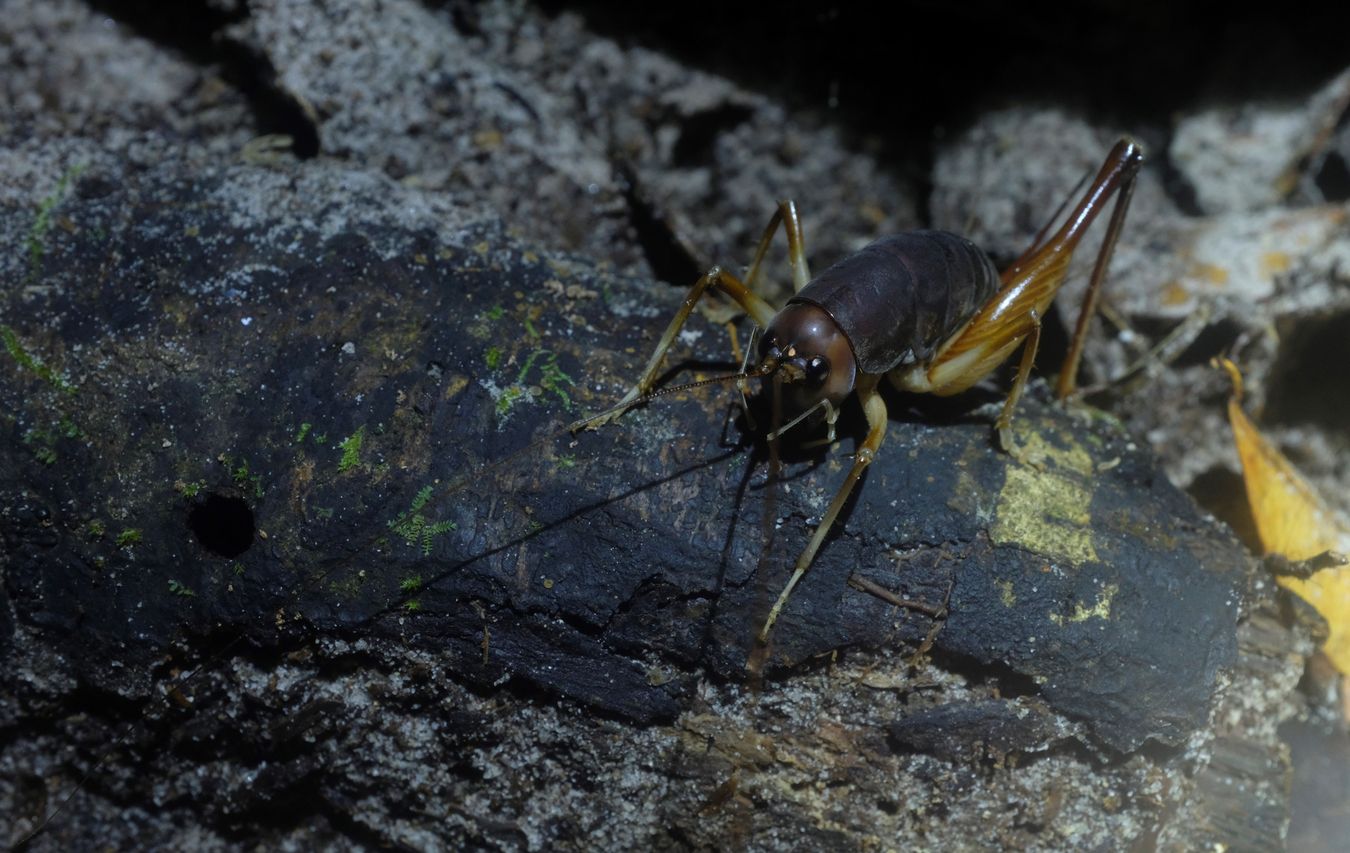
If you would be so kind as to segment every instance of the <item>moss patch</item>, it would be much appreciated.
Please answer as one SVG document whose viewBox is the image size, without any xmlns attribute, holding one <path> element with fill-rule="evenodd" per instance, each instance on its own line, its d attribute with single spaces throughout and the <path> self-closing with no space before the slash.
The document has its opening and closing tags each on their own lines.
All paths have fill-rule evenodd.
<svg viewBox="0 0 1350 853">
<path fill-rule="evenodd" d="M 366 428 L 364 425 L 338 444 L 342 452 L 338 467 L 339 472 L 345 472 L 358 465 L 360 461 L 360 454 L 364 441 Z"/>
</svg>

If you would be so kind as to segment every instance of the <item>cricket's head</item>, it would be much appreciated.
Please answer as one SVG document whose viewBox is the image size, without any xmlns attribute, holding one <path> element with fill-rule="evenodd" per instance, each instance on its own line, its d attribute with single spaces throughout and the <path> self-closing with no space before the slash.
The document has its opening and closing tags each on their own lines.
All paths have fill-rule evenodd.
<svg viewBox="0 0 1350 853">
<path fill-rule="evenodd" d="M 807 303 L 790 303 L 777 313 L 759 344 L 759 364 L 752 372 L 781 383 L 784 395 L 784 414 L 793 417 L 816 407 L 826 400 L 837 408 L 854 389 L 857 367 L 850 342 L 833 318 L 818 306 Z"/>
<path fill-rule="evenodd" d="M 771 381 L 776 411 L 775 420 L 781 418 L 791 426 L 827 403 L 837 409 L 854 389 L 857 367 L 851 344 L 837 324 L 823 309 L 810 304 L 791 303 L 778 313 L 760 341 L 758 364 L 739 372 L 644 392 L 637 388 L 612 408 L 571 423 L 564 429 L 571 432 L 599 427 L 614 420 L 633 407 L 667 396 L 715 384 L 760 379 Z"/>
</svg>

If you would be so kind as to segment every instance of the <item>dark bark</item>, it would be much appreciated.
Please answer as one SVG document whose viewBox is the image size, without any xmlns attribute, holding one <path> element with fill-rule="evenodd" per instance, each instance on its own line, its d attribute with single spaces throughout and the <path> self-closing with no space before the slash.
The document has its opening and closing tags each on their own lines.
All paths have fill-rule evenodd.
<svg viewBox="0 0 1350 853">
<path fill-rule="evenodd" d="M 815 270 L 879 235 L 927 225 L 961 231 L 1002 262 L 1019 253 L 1075 181 L 1125 131 L 1150 149 L 1106 298 L 1135 321 L 1132 335 L 1093 334 L 1088 378 L 1113 376 L 1170 330 L 1180 308 L 1148 299 L 1213 293 L 1193 272 L 1206 233 L 1265 247 L 1210 205 L 1224 186 L 1260 190 L 1247 133 L 1285 127 L 1286 102 L 1234 108 L 1235 148 L 1208 143 L 1205 75 L 1236 91 L 1251 83 L 1195 44 L 1255 63 L 1240 42 L 1212 40 L 1209 16 L 1115 19 L 1093 32 L 1021 9 L 909 11 L 908 29 L 980 73 L 958 86 L 855 12 L 721 19 L 722 7 L 652 7 L 614 42 L 596 32 L 623 16 L 555 14 L 509 4 L 221 2 L 177 5 L 11 2 L 0 39 L 0 327 L 0 822 L 12 842 L 54 815 L 31 849 L 248 847 L 594 849 L 971 847 L 1269 849 L 1286 833 L 1290 765 L 1274 726 L 1301 707 L 1295 688 L 1316 629 L 1219 525 L 1170 484 L 1149 450 L 1100 412 L 1058 406 L 1035 384 L 1017 412 L 1018 459 L 994 449 L 990 425 L 1006 376 L 949 403 L 886 393 L 891 417 L 883 450 L 776 628 L 762 684 L 745 672 L 754 636 L 864 429 L 850 406 L 836 451 L 785 447 L 780 477 L 724 387 L 677 395 L 574 438 L 555 429 L 622 396 L 680 297 L 653 278 L 686 285 L 702 266 L 745 261 L 777 197 L 798 199 Z M 1237 335 L 1320 310 L 1314 341 L 1285 328 L 1281 411 L 1324 425 L 1342 397 L 1322 370 L 1345 318 L 1335 239 L 1299 250 L 1300 230 L 1265 229 L 1292 261 L 1275 301 L 1234 261 L 1231 309 L 1173 367 L 1149 362 L 1144 388 L 1112 411 L 1162 438 L 1168 470 L 1194 476 L 1228 451 L 1221 382 L 1202 365 Z M 724 325 L 696 316 L 670 359 L 671 382 L 733 368 Z M 1284 84 L 1304 98 L 1336 63 L 1310 46 L 1341 32 L 1309 19 Z M 1339 160 L 1340 132 L 1309 158 L 1299 193 Z M 1111 102 L 1110 122 L 1061 107 Z M 918 604 L 900 608 L 856 587 L 860 581 Z M 629 43 L 652 18 L 667 41 Z M 1048 316 L 1042 364 L 1053 364 L 1055 320 Z M 1279 46 L 1263 19 L 1250 44 Z M 977 109 L 1007 100 L 1055 108 Z"/>
<path fill-rule="evenodd" d="M 230 174 L 134 180 L 86 174 L 59 210 L 77 228 L 52 241 L 46 262 L 69 286 L 25 304 L 13 337 L 34 360 L 6 363 L 3 392 L 12 407 L 5 481 L 6 594 L 20 630 L 8 642 L 36 643 L 65 662 L 78 689 L 52 698 L 59 733 L 83 744 L 75 767 L 103 758 L 119 725 L 131 730 L 77 796 L 135 803 L 168 784 L 172 803 L 227 834 L 254 835 L 295 808 L 337 817 L 371 791 L 356 783 L 389 758 L 356 748 L 357 771 L 326 763 L 375 700 L 408 727 L 425 705 L 450 731 L 432 759 L 455 801 L 486 786 L 480 768 L 446 759 L 474 743 L 488 722 L 435 698 L 440 689 L 524 709 L 561 700 L 570 724 L 603 741 L 693 730 L 718 742 L 723 721 L 707 717 L 709 689 L 744 702 L 748 731 L 770 724 L 777 695 L 860 689 L 849 669 L 881 667 L 902 701 L 857 721 L 856 799 L 839 842 L 871 823 L 854 809 L 883 808 L 892 775 L 942 766 L 964 781 L 930 782 L 944 800 L 974 780 L 963 775 L 989 760 L 1011 775 L 1022 761 L 1062 763 L 1133 786 L 1143 765 L 1173 773 L 1189 763 L 1178 748 L 1206 724 L 1221 671 L 1233 667 L 1243 576 L 1253 565 L 1239 546 L 1160 476 L 1152 459 L 1102 420 L 1072 415 L 1031 395 L 1017 415 L 1021 461 L 994 449 L 980 392 L 954 407 L 895 394 L 884 451 L 775 629 L 763 694 L 743 693 L 754 633 L 836 483 L 845 450 L 788 453 L 779 479 L 725 392 L 701 390 L 627 414 L 618 424 L 572 436 L 556 427 L 618 398 L 674 300 L 575 260 L 533 254 L 488 225 L 468 227 L 455 243 L 374 220 L 328 237 L 266 219 L 239 225 L 233 205 L 202 207 L 193 200 L 229 196 Z M 709 842 L 727 829 L 686 809 L 729 779 L 754 790 L 755 758 L 708 763 L 667 736 L 651 771 L 685 780 L 684 815 L 657 812 L 650 825 Z M 696 344 L 673 353 L 673 374 L 728 368 L 723 330 L 695 317 Z M 306 687 L 278 702 L 268 681 L 231 684 L 231 670 L 297 666 Z M 200 794 L 168 780 L 163 767 L 236 765 Z M 846 583 L 852 573 L 946 614 L 899 609 Z M 73 808 L 50 831 L 51 840 L 75 842 L 83 825 Z M 154 682 L 199 669 L 163 703 Z M 120 698 L 77 726 L 70 714 L 104 698 Z M 491 833 L 485 813 L 472 812 L 462 831 Z M 766 759 L 792 742 L 760 734 Z M 756 811 L 745 831 L 757 834 L 774 825 Z M 775 817 L 805 829 L 798 807 Z M 932 652 L 913 668 L 902 661 L 922 647 Z M 428 679 L 410 694 L 388 683 Z M 1134 753 L 1132 769 L 1105 769 Z M 19 700 L 37 713 L 41 693 Z M 840 651 L 850 663 L 821 667 Z"/>
</svg>

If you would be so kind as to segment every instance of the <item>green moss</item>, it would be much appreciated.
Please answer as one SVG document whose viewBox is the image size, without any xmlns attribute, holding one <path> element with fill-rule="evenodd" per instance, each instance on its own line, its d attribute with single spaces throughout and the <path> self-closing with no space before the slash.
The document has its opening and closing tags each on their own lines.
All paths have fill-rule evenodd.
<svg viewBox="0 0 1350 853">
<path fill-rule="evenodd" d="M 29 257 L 29 279 L 36 279 L 40 271 L 42 258 L 45 251 L 45 241 L 52 224 L 52 213 L 64 196 L 71 180 L 79 175 L 84 169 L 84 165 L 77 165 L 67 170 L 62 176 L 53 192 L 41 201 L 37 214 L 29 231 L 26 243 Z"/>
<path fill-rule="evenodd" d="M 411 594 L 419 591 L 422 587 L 423 582 L 420 575 L 404 578 L 400 583 L 400 589 L 405 593 Z"/>
<path fill-rule="evenodd" d="M 138 528 L 125 528 L 116 537 L 116 544 L 120 547 L 127 547 L 139 543 L 142 539 L 142 531 Z"/>
<path fill-rule="evenodd" d="M 496 402 L 496 410 L 498 415 L 502 416 L 506 415 L 518 400 L 525 394 L 525 390 L 518 386 L 513 385 L 503 390 Z"/>
<path fill-rule="evenodd" d="M 502 351 L 500 347 L 492 346 L 485 352 L 485 361 L 489 369 L 496 370 L 501 363 L 502 355 Z"/>
<path fill-rule="evenodd" d="M 232 477 L 237 484 L 246 487 L 250 486 L 255 497 L 260 498 L 265 494 L 265 490 L 261 483 L 261 474 L 251 473 L 246 460 L 241 460 L 232 472 Z"/>
<path fill-rule="evenodd" d="M 22 442 L 30 451 L 36 460 L 45 465 L 52 465 L 57 461 L 58 457 L 53 445 L 53 437 L 45 431 L 36 429 L 29 429 L 22 435 Z"/>
<path fill-rule="evenodd" d="M 40 359 L 27 351 L 19 341 L 15 332 L 8 326 L 2 326 L 0 330 L 0 337 L 3 341 L 6 349 L 19 365 L 31 371 L 60 391 L 67 394 L 73 395 L 77 389 L 67 382 Z"/>
<path fill-rule="evenodd" d="M 540 386 L 547 391 L 556 395 L 563 403 L 565 410 L 570 411 L 572 407 L 570 396 L 564 389 L 563 385 L 575 387 L 575 384 L 571 377 L 561 370 L 557 363 L 557 355 L 551 353 L 541 368 L 541 375 Z"/>
<path fill-rule="evenodd" d="M 312 428 L 312 424 L 309 422 L 303 422 L 300 426 L 294 440 L 294 444 L 301 444 L 309 434 Z"/>
<path fill-rule="evenodd" d="M 410 505 L 410 512 L 417 512 L 424 508 L 430 501 L 433 494 L 433 487 L 430 485 L 426 485 L 418 491 Z"/>
<path fill-rule="evenodd" d="M 411 599 L 404 603 L 403 608 L 409 612 L 417 612 L 421 610 L 422 606 L 419 600 L 415 599 Z"/>
<path fill-rule="evenodd" d="M 58 460 L 57 443 L 62 439 L 74 439 L 81 435 L 79 428 L 68 417 L 63 417 L 60 422 L 48 428 L 31 428 L 24 432 L 21 442 L 28 447 L 38 461 L 46 465 L 53 465 Z"/>
<path fill-rule="evenodd" d="M 38 461 L 48 465 L 53 464 L 57 458 L 54 450 L 50 445 L 50 437 L 44 431 L 33 428 L 25 431 L 21 440 Z"/>
<path fill-rule="evenodd" d="M 339 472 L 345 472 L 359 464 L 360 460 L 360 454 L 364 440 L 366 429 L 364 425 L 338 444 L 342 451 L 338 467 Z"/>
<path fill-rule="evenodd" d="M 168 580 L 168 589 L 172 594 L 183 597 L 195 597 L 196 593 L 192 590 L 176 580 Z"/>
<path fill-rule="evenodd" d="M 489 320 L 496 321 L 502 319 L 505 314 L 505 309 L 500 305 L 495 305 L 484 314 Z"/>
<path fill-rule="evenodd" d="M 451 521 L 442 521 L 434 522 L 428 519 L 422 511 L 432 499 L 433 487 L 428 485 L 420 489 L 411 502 L 410 507 L 388 523 L 389 528 L 403 539 L 407 545 L 420 545 L 424 555 L 429 555 L 433 548 L 435 538 L 455 529 L 457 525 Z M 405 588 L 406 593 L 416 590 L 410 590 Z M 418 583 L 420 587 L 420 577 Z"/>
<path fill-rule="evenodd" d="M 106 533 L 106 523 L 99 519 L 93 519 L 88 523 L 87 528 L 89 536 L 96 539 L 103 537 Z"/>
<path fill-rule="evenodd" d="M 358 574 L 349 574 L 334 579 L 328 583 L 328 592 L 333 599 L 344 600 L 353 600 L 360 596 L 363 578 Z"/>
<path fill-rule="evenodd" d="M 524 396 L 528 387 L 535 383 L 531 381 L 533 375 L 538 374 L 537 385 L 544 391 L 552 394 L 557 397 L 569 412 L 572 408 L 572 401 L 566 387 L 575 387 L 575 381 L 559 367 L 557 354 L 547 349 L 536 349 L 526 357 L 513 384 L 502 391 L 497 399 L 496 408 L 499 415 L 506 415 L 520 398 Z"/>
</svg>

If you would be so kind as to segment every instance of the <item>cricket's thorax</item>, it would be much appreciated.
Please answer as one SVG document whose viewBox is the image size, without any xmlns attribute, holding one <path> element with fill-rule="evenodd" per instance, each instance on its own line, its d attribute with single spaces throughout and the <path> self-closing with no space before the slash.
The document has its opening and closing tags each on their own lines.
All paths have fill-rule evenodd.
<svg viewBox="0 0 1350 853">
<path fill-rule="evenodd" d="M 944 339 L 960 328 L 999 289 L 999 274 L 986 254 L 969 241 L 949 232 L 921 230 L 889 236 L 876 241 L 825 270 L 789 301 L 789 306 L 804 304 L 816 305 L 848 332 L 857 367 L 867 374 L 882 374 L 902 364 L 928 362 Z"/>
</svg>

